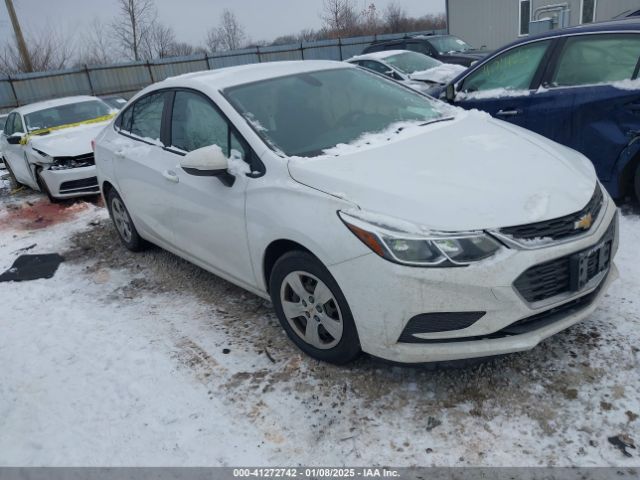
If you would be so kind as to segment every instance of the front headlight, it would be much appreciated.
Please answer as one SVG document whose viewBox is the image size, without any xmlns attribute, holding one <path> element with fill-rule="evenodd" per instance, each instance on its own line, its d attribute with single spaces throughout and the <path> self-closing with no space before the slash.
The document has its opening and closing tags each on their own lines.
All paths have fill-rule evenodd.
<svg viewBox="0 0 640 480">
<path fill-rule="evenodd" d="M 339 211 L 339 216 L 348 228 L 366 245 L 378 255 L 393 262 L 406 265 L 436 267 L 445 267 L 464 266 L 491 257 L 501 249 L 502 245 L 492 237 L 482 231 L 466 232 L 446 232 L 424 231 L 418 227 L 403 221 L 395 221 L 372 215 L 361 215 Z"/>
</svg>

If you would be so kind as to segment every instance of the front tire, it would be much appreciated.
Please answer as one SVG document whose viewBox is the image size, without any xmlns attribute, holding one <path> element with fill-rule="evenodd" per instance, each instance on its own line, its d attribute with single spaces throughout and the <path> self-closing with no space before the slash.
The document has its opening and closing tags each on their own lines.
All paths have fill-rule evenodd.
<svg viewBox="0 0 640 480">
<path fill-rule="evenodd" d="M 41 170 L 36 171 L 36 177 L 37 183 L 42 193 L 45 193 L 51 203 L 60 203 L 61 199 L 59 199 L 53 196 L 50 191 L 44 180 L 41 176 Z"/>
<path fill-rule="evenodd" d="M 311 254 L 300 251 L 292 251 L 280 257 L 274 265 L 269 282 L 272 301 L 279 320 L 290 339 L 303 351 L 310 356 L 319 360 L 335 364 L 345 364 L 355 359 L 360 353 L 360 344 L 353 317 L 347 302 L 337 283 L 323 264 Z"/>
<path fill-rule="evenodd" d="M 126 208 L 122 199 L 114 189 L 111 189 L 107 196 L 108 211 L 115 226 L 119 237 L 122 242 L 130 251 L 137 252 L 143 250 L 146 245 L 145 240 L 140 237 Z"/>
<path fill-rule="evenodd" d="M 3 162 L 7 171 L 8 171 L 11 181 L 11 182 L 14 186 L 14 188 L 19 188 L 17 187 L 25 186 L 23 184 L 18 181 L 9 164 L 6 159 L 3 159 Z"/>
</svg>

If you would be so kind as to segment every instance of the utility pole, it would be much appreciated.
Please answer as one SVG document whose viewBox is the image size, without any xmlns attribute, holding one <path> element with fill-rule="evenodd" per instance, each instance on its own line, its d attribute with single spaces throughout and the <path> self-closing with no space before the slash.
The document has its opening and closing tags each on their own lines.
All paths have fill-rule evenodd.
<svg viewBox="0 0 640 480">
<path fill-rule="evenodd" d="M 15 11 L 13 4 L 13 0 L 5 0 L 8 13 L 12 23 L 18 48 L 24 67 L 27 72 L 33 72 L 33 68 L 30 55 L 25 42 Z"/>
</svg>

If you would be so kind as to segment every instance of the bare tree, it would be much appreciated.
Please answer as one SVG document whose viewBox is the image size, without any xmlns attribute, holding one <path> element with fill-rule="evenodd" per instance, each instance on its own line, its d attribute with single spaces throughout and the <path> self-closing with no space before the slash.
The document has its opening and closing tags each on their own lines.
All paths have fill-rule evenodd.
<svg viewBox="0 0 640 480">
<path fill-rule="evenodd" d="M 407 29 L 408 17 L 404 7 L 393 1 L 387 5 L 384 15 L 384 21 L 387 31 L 392 33 L 406 31 Z"/>
<path fill-rule="evenodd" d="M 193 55 L 197 53 L 205 53 L 207 52 L 197 51 L 191 44 L 184 42 L 174 42 L 171 46 L 170 50 L 171 54 L 170 56 L 188 56 Z"/>
<path fill-rule="evenodd" d="M 221 16 L 219 25 L 215 31 L 215 35 L 217 38 L 218 48 L 222 50 L 235 50 L 243 47 L 247 40 L 247 39 L 244 29 L 233 12 L 229 9 L 225 9 Z"/>
<path fill-rule="evenodd" d="M 115 60 L 112 47 L 113 39 L 109 37 L 111 33 L 107 25 L 104 25 L 99 18 L 95 18 L 81 36 L 78 57 L 76 60 L 76 65 L 104 65 L 110 63 Z"/>
<path fill-rule="evenodd" d="M 379 29 L 379 24 L 380 20 L 379 18 L 378 11 L 374 3 L 370 3 L 361 13 L 361 34 L 370 35 L 377 33 Z"/>
<path fill-rule="evenodd" d="M 118 14 L 112 24 L 115 39 L 123 51 L 126 56 L 136 61 L 142 58 L 145 42 L 147 42 L 153 26 L 156 21 L 157 12 L 153 0 L 117 0 L 118 6 Z"/>
<path fill-rule="evenodd" d="M 26 42 L 28 46 L 30 60 L 34 71 L 58 70 L 68 67 L 75 53 L 72 38 L 64 35 L 59 31 L 52 28 L 47 28 L 40 31 L 38 35 L 29 35 Z M 32 71 L 25 64 L 15 42 L 8 43 L 0 54 L 0 72 L 7 74 Z"/>
<path fill-rule="evenodd" d="M 176 42 L 175 34 L 172 28 L 155 21 L 149 26 L 147 35 L 142 38 L 141 51 L 141 58 L 144 60 L 149 60 L 155 58 L 165 58 L 173 55 L 173 48 Z"/>
<path fill-rule="evenodd" d="M 348 35 L 354 32 L 358 25 L 359 17 L 352 0 L 323 0 L 323 12 L 320 16 L 323 21 L 325 30 L 333 33 L 334 36 Z"/>
</svg>

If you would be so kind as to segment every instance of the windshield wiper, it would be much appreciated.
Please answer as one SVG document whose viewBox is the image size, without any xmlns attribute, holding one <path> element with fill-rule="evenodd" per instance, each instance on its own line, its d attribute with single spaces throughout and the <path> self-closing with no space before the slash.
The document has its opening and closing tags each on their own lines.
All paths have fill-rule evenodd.
<svg viewBox="0 0 640 480">
<path fill-rule="evenodd" d="M 419 124 L 418 126 L 424 126 L 429 125 L 435 123 L 453 120 L 456 117 L 442 117 L 444 118 L 440 118 L 432 120 Z"/>
</svg>

